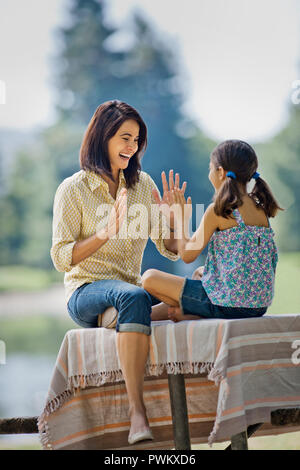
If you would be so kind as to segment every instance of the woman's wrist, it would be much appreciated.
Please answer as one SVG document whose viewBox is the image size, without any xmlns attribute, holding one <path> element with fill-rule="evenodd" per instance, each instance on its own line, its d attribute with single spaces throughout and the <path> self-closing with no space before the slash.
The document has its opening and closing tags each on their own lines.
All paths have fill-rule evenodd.
<svg viewBox="0 0 300 470">
<path fill-rule="evenodd" d="M 100 230 L 95 233 L 96 237 L 100 240 L 104 241 L 108 241 L 109 240 L 109 236 L 108 231 L 106 228 L 104 228 Z"/>
</svg>

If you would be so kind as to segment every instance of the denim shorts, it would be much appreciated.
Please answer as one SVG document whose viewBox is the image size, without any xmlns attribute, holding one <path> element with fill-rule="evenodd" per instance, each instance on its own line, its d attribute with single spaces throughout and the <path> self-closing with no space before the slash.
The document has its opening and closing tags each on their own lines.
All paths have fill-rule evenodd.
<svg viewBox="0 0 300 470">
<path fill-rule="evenodd" d="M 72 319 L 79 325 L 86 328 L 90 328 L 97 327 L 98 321 L 98 315 L 102 313 L 109 307 L 114 306 L 118 312 L 116 331 L 131 331 L 144 333 L 150 336 L 151 332 L 151 314 L 152 306 L 161 302 L 141 287 L 119 280 L 100 280 L 89 283 L 86 283 L 77 288 L 71 296 L 67 304 L 68 311 Z"/>
<path fill-rule="evenodd" d="M 194 280 L 189 278 L 185 278 L 179 301 L 181 309 L 183 310 L 184 314 L 196 315 L 206 318 L 215 318 L 234 319 L 256 317 L 261 317 L 266 312 L 268 307 L 255 308 L 233 307 L 228 307 L 212 304 L 206 293 L 201 280 Z"/>
</svg>

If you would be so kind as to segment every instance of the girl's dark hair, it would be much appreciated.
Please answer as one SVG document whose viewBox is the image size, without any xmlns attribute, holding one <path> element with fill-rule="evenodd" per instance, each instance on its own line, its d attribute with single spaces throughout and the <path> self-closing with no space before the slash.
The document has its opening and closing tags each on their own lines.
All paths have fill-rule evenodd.
<svg viewBox="0 0 300 470">
<path fill-rule="evenodd" d="M 116 133 L 123 122 L 129 119 L 135 120 L 139 125 L 139 131 L 138 150 L 131 158 L 127 167 L 124 172 L 127 188 L 132 188 L 139 179 L 139 173 L 141 169 L 140 161 L 145 151 L 147 144 L 147 128 L 143 120 L 139 114 L 134 108 L 127 104 L 118 100 L 114 100 L 105 102 L 98 106 L 87 127 L 80 150 L 80 169 L 89 170 L 99 174 L 104 173 L 114 181 L 112 174 L 108 151 L 108 142 Z"/>
<path fill-rule="evenodd" d="M 211 153 L 211 161 L 216 169 L 221 166 L 226 171 L 234 171 L 236 178 L 227 177 L 213 198 L 215 214 L 227 218 L 231 217 L 232 211 L 242 205 L 242 196 L 238 182 L 244 186 L 250 181 L 253 175 L 257 171 L 258 163 L 257 156 L 253 148 L 246 142 L 239 140 L 226 140 L 217 146 Z M 249 196 L 253 199 L 257 206 L 263 208 L 268 217 L 274 217 L 278 210 L 284 210 L 278 204 L 274 197 L 268 184 L 259 176 L 255 181 L 253 189 Z"/>
</svg>

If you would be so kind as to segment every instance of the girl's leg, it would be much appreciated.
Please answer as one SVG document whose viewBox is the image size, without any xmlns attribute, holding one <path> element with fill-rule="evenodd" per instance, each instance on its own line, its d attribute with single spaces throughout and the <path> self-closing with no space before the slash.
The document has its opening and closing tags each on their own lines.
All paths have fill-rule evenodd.
<svg viewBox="0 0 300 470">
<path fill-rule="evenodd" d="M 154 269 L 149 269 L 142 275 L 142 284 L 144 289 L 164 303 L 157 305 L 163 313 L 164 318 L 158 318 L 161 319 L 169 319 L 175 322 L 178 322 L 184 320 L 200 320 L 202 317 L 198 315 L 186 315 L 181 309 L 179 303 L 179 298 L 181 294 L 184 281 L 182 277 L 167 273 Z"/>
<path fill-rule="evenodd" d="M 155 321 L 168 320 L 168 310 L 169 306 L 165 303 L 161 302 L 161 303 L 152 306 L 151 321 Z"/>
<path fill-rule="evenodd" d="M 179 307 L 179 299 L 182 289 L 185 278 L 154 269 L 148 269 L 142 276 L 142 284 L 143 288 L 155 297 L 165 303 L 172 306 Z"/>
<path fill-rule="evenodd" d="M 168 310 L 168 319 L 173 320 L 171 321 L 178 322 L 184 320 L 199 320 L 204 318 L 198 315 L 186 314 L 184 314 L 180 307 L 169 307 Z"/>
</svg>

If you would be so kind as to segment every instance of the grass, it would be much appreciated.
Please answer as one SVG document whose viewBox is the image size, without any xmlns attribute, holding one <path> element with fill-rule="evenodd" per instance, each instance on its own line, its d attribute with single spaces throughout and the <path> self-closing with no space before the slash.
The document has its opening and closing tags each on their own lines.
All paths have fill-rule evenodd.
<svg viewBox="0 0 300 470">
<path fill-rule="evenodd" d="M 63 282 L 64 273 L 60 273 L 55 270 L 38 269 L 27 266 L 15 265 L 8 266 L 0 266 L 0 292 L 29 291 L 43 289 L 49 287 L 54 283 Z"/>
<path fill-rule="evenodd" d="M 295 432 L 287 433 L 278 435 L 266 436 L 252 437 L 248 439 L 248 449 L 251 450 L 300 450 L 300 432 L 299 431 Z M 196 450 L 224 450 L 230 443 L 228 440 L 227 442 L 217 443 L 211 447 L 207 444 L 192 445 L 192 448 Z"/>
<path fill-rule="evenodd" d="M 300 271 L 300 252 L 292 252 L 288 253 L 280 253 L 276 272 L 275 287 L 275 295 L 272 304 L 268 310 L 269 314 L 299 313 L 300 313 L 300 291 L 299 287 Z"/>
</svg>

